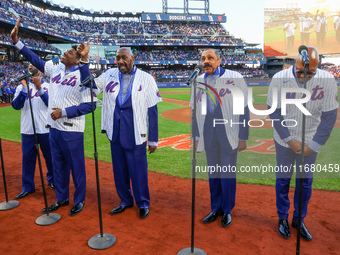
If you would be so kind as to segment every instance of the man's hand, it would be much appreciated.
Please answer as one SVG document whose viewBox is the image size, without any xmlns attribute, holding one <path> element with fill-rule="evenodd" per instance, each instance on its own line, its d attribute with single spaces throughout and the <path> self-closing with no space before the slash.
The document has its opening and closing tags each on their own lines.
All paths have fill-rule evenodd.
<svg viewBox="0 0 340 255">
<path fill-rule="evenodd" d="M 52 108 L 52 110 L 54 110 L 51 114 L 51 118 L 54 120 L 56 120 L 62 117 L 62 110 L 59 108 Z"/>
<path fill-rule="evenodd" d="M 307 143 L 306 145 L 305 143 L 304 150 L 304 156 L 306 157 L 312 154 L 313 153 L 315 152 L 311 149 L 310 148 Z"/>
<path fill-rule="evenodd" d="M 88 60 L 88 56 L 90 49 L 90 40 L 88 40 L 86 44 L 86 46 L 82 41 L 81 43 L 78 47 L 77 50 L 78 52 L 81 56 L 81 60 L 85 62 L 89 61 Z"/>
<path fill-rule="evenodd" d="M 294 140 L 292 144 L 292 142 L 293 138 L 292 140 L 288 141 L 288 143 L 290 146 L 290 147 L 294 152 L 295 153 L 299 155 L 301 154 L 302 147 L 302 143 L 300 141 Z"/>
<path fill-rule="evenodd" d="M 20 19 L 21 18 L 18 18 L 16 24 L 11 32 L 11 37 L 12 41 L 16 44 L 19 41 L 17 37 L 19 29 Z"/>
<path fill-rule="evenodd" d="M 158 146 L 150 146 L 149 144 L 148 148 L 149 154 L 154 153 L 156 151 L 157 147 Z"/>
<path fill-rule="evenodd" d="M 25 79 L 24 79 L 19 82 L 25 87 L 27 87 L 27 84 Z"/>
<path fill-rule="evenodd" d="M 239 140 L 239 144 L 237 150 L 239 152 L 240 152 L 246 149 L 247 148 L 246 141 L 243 141 Z"/>
<path fill-rule="evenodd" d="M 41 81 L 40 76 L 35 76 L 31 77 L 32 82 L 35 86 L 38 91 L 41 89 Z"/>
</svg>

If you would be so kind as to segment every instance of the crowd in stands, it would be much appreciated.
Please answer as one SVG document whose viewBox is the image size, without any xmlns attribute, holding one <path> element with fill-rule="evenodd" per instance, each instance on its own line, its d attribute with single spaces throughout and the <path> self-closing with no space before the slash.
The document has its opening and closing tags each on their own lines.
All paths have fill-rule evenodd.
<svg viewBox="0 0 340 255">
<path fill-rule="evenodd" d="M 0 63 L 0 71 L 4 73 L 5 74 L 4 76 L 0 78 L 0 86 L 2 91 L 0 93 L 2 96 L 0 99 L 0 103 L 10 103 L 13 99 L 16 87 L 17 84 L 13 81 L 23 73 L 23 71 L 27 69 L 25 65 L 18 63 L 14 62 L 2 61 Z"/>
<path fill-rule="evenodd" d="M 21 33 L 21 35 L 19 38 L 26 46 L 31 47 L 41 48 L 45 50 L 49 50 L 53 51 L 60 52 L 60 50 L 45 42 L 41 39 L 34 38 L 26 33 Z M 2 40 L 6 42 L 11 42 L 11 39 L 10 34 L 6 33 L 0 31 L 0 41 Z"/>
<path fill-rule="evenodd" d="M 134 52 L 135 59 L 138 61 L 157 61 L 166 60 L 170 61 L 179 60 L 200 60 L 201 54 L 204 49 L 199 49 L 198 51 L 192 50 L 180 50 L 176 49 L 172 50 L 168 49 L 156 49 L 151 51 L 138 51 Z M 237 55 L 234 54 L 224 55 L 225 52 L 221 53 L 219 50 L 222 60 L 235 61 L 254 61 L 265 60 L 265 57 L 263 53 L 259 53 L 255 54 L 253 53 L 249 54 Z"/>
<path fill-rule="evenodd" d="M 330 72 L 335 78 L 340 78 L 340 64 L 339 66 L 333 65 L 321 65 L 321 68 L 322 70 Z"/>
<path fill-rule="evenodd" d="M 155 69 L 147 70 L 147 73 L 148 72 L 155 77 L 157 82 L 163 82 L 168 81 L 175 82 L 183 82 L 187 80 L 188 76 L 192 73 L 192 69 L 177 68 L 175 69 Z M 238 69 L 233 69 L 231 70 L 236 71 L 242 74 L 247 80 L 251 79 L 252 80 L 256 79 L 257 80 L 265 80 L 269 79 L 269 75 L 263 70 L 258 68 L 236 68 Z M 180 76 L 178 77 L 171 77 L 169 76 Z"/>
<path fill-rule="evenodd" d="M 3 72 L 5 75 L 2 77 L 0 77 L 0 90 L 1 88 L 0 97 L 0 103 L 11 103 L 13 99 L 15 92 L 17 86 L 21 83 L 14 80 L 24 74 L 27 70 L 27 65 L 17 62 L 1 61 L 0 64 L 0 72 Z M 49 82 L 49 78 L 47 76 L 43 75 L 42 80 L 48 82 Z"/>
<path fill-rule="evenodd" d="M 141 22 L 138 20 L 111 19 L 104 21 L 91 20 L 84 18 L 70 18 L 65 14 L 57 14 L 51 12 L 42 10 L 29 4 L 22 4 L 16 1 L 4 0 L 0 0 L 1 7 L 8 10 L 0 10 L 1 16 L 9 19 L 16 20 L 18 14 L 22 17 L 20 22 L 40 29 L 44 29 L 62 34 L 83 41 L 89 40 L 98 38 L 90 36 L 94 34 L 99 35 L 100 42 L 109 43 L 109 42 L 122 43 L 145 43 L 150 41 L 160 43 L 178 42 L 203 43 L 207 43 L 244 44 L 245 42 L 230 35 L 221 24 L 214 24 L 198 22 L 192 22 L 188 23 L 180 22 Z M 14 10 L 16 14 L 10 11 Z"/>
</svg>

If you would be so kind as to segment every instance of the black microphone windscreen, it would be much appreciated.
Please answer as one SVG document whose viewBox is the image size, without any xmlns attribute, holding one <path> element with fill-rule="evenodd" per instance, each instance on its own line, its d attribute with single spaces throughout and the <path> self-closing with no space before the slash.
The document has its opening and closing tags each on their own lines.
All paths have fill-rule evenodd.
<svg viewBox="0 0 340 255">
<path fill-rule="evenodd" d="M 34 76 L 38 73 L 38 70 L 37 69 L 33 69 L 31 70 L 30 71 L 31 75 Z"/>
<path fill-rule="evenodd" d="M 195 69 L 199 69 L 200 70 L 200 74 L 203 70 L 203 66 L 201 64 L 197 64 L 199 65 L 196 65 Z"/>
<path fill-rule="evenodd" d="M 301 45 L 298 50 L 299 54 L 301 54 L 303 50 L 306 50 L 308 53 L 308 49 L 307 46 L 303 45 Z"/>
<path fill-rule="evenodd" d="M 98 70 L 94 71 L 93 75 L 95 78 L 99 77 L 102 73 L 102 71 L 101 70 Z"/>
</svg>

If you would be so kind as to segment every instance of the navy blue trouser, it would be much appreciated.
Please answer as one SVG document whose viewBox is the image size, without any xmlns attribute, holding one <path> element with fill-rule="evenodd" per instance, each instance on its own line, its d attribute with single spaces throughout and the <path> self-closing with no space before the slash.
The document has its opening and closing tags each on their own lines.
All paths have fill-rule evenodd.
<svg viewBox="0 0 340 255">
<path fill-rule="evenodd" d="M 22 145 L 21 143 L 22 151 L 22 192 L 31 192 L 35 190 L 35 185 L 34 180 L 35 170 L 37 158 L 37 154 L 35 146 L 35 140 L 34 135 L 28 135 L 22 134 L 21 137 Z M 49 184 L 54 184 L 52 160 L 49 139 L 49 133 L 45 134 L 37 134 L 38 142 L 40 144 L 40 148 L 43 154 L 45 161 L 47 169 L 47 180 Z"/>
<path fill-rule="evenodd" d="M 75 186 L 74 203 L 79 203 L 85 201 L 86 185 L 85 156 L 84 158 L 84 137 L 83 132 L 66 132 L 51 128 L 50 131 L 50 140 L 53 163 L 55 169 L 54 173 L 56 197 L 56 201 L 64 201 L 69 199 L 69 194 L 70 172 L 71 170 L 73 182 Z"/>
<path fill-rule="evenodd" d="M 222 211 L 229 214 L 235 205 L 236 189 L 236 172 L 229 172 L 217 171 L 213 173 L 209 173 L 209 181 L 211 204 L 211 210 L 216 212 L 218 211 Z M 233 166 L 236 171 L 237 157 L 237 148 L 233 150 L 227 140 L 220 141 L 217 135 L 215 131 L 210 148 L 206 150 L 207 166 L 214 166 L 218 165 L 222 168 L 225 167 L 231 170 Z"/>
<path fill-rule="evenodd" d="M 289 172 L 276 172 L 276 203 L 278 215 L 280 219 L 287 220 L 288 218 L 288 211 L 290 207 L 290 201 L 288 196 L 289 192 L 289 188 L 292 175 L 294 171 L 294 165 L 296 161 L 296 168 L 297 174 L 295 191 L 294 196 L 294 209 L 293 217 L 297 222 L 298 216 L 299 188 L 300 184 L 300 180 L 298 171 L 300 171 L 299 167 L 301 163 L 301 156 L 294 153 L 292 149 L 284 147 L 275 142 L 276 150 L 276 158 L 278 167 L 286 167 L 286 169 L 289 169 Z M 304 219 L 307 213 L 307 206 L 309 201 L 311 197 L 312 191 L 313 173 L 309 172 L 304 174 L 303 185 L 303 192 L 302 209 L 301 213 L 302 217 L 302 222 L 304 222 Z M 304 163 L 308 165 L 314 164 L 316 160 L 317 154 L 315 151 L 314 153 L 304 158 Z"/>
<path fill-rule="evenodd" d="M 118 135 L 117 141 L 111 143 L 111 150 L 113 169 L 115 184 L 117 193 L 121 200 L 120 205 L 125 206 L 133 205 L 134 203 L 130 185 L 130 180 L 131 178 L 132 188 L 136 203 L 139 208 L 149 208 L 150 202 L 150 197 L 148 183 L 147 161 L 146 150 L 146 142 L 140 145 L 136 145 L 134 149 L 126 149 L 121 146 L 120 139 L 120 135 Z"/>
</svg>

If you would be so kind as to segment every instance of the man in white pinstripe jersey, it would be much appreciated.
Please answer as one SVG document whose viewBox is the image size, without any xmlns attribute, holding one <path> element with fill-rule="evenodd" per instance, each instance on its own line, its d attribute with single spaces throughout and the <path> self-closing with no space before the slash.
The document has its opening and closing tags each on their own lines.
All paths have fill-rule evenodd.
<svg viewBox="0 0 340 255">
<path fill-rule="evenodd" d="M 50 77 L 49 97 L 49 101 L 48 105 L 51 112 L 50 117 L 48 117 L 48 124 L 50 127 L 50 142 L 54 171 L 56 198 L 56 202 L 47 208 L 51 212 L 56 210 L 63 206 L 69 205 L 69 193 L 70 169 L 75 187 L 74 200 L 74 205 L 69 214 L 72 216 L 77 214 L 82 211 L 85 204 L 86 178 L 84 151 L 84 140 L 85 118 L 84 114 L 91 112 L 91 98 L 90 89 L 79 86 L 83 79 L 79 71 L 79 62 L 87 66 L 88 60 L 82 56 L 82 51 L 78 52 L 76 46 L 65 52 L 61 60 L 62 64 L 54 65 L 50 62 L 46 62 L 42 60 L 34 53 L 24 46 L 22 42 L 18 40 L 17 36 L 19 28 L 20 19 L 19 18 L 11 34 L 11 38 L 19 52 L 39 70 Z M 82 43 L 86 49 L 89 49 L 89 41 L 86 46 Z M 46 208 L 42 211 L 47 212 Z"/>
<path fill-rule="evenodd" d="M 244 106 L 244 115 L 233 115 L 233 94 L 225 87 L 217 87 L 216 84 L 230 84 L 240 89 L 243 93 L 246 103 L 247 101 L 247 86 L 241 74 L 237 72 L 225 69 L 220 66 L 222 59 L 219 52 L 213 49 L 207 49 L 202 53 L 201 58 L 204 74 L 198 77 L 198 81 L 203 82 L 216 90 L 222 102 L 215 98 L 216 104 L 210 96 L 204 106 L 207 110 L 205 116 L 201 110 L 205 100 L 202 100 L 202 91 L 198 91 L 196 98 L 197 103 L 196 112 L 197 125 L 196 140 L 198 139 L 197 151 L 206 151 L 207 167 L 217 167 L 232 169 L 236 168 L 238 152 L 243 151 L 246 147 L 246 142 L 249 136 L 249 128 L 248 124 L 249 118 L 249 111 L 247 103 Z M 236 171 L 230 171 L 222 172 L 216 171 L 209 174 L 209 183 L 211 206 L 211 212 L 203 219 L 203 223 L 208 224 L 217 220 L 218 216 L 222 216 L 221 223 L 222 227 L 229 227 L 232 222 L 231 212 L 235 205 L 236 191 Z M 233 125 L 227 124 L 215 125 L 215 120 L 226 120 L 230 123 L 239 123 Z M 193 109 L 193 93 L 190 105 Z"/>
<path fill-rule="evenodd" d="M 49 141 L 49 129 L 46 127 L 48 114 L 48 90 L 49 84 L 45 82 L 42 83 L 41 78 L 42 73 L 38 72 L 35 76 L 30 79 L 29 83 L 30 91 L 28 91 L 26 80 L 21 81 L 22 84 L 17 87 L 14 98 L 11 104 L 15 110 L 21 110 L 21 126 L 20 124 L 22 147 L 22 192 L 14 198 L 18 199 L 23 198 L 35 192 L 34 176 L 36 163 L 36 151 L 32 120 L 28 97 L 32 98 L 31 99 L 37 137 L 42 152 L 44 157 L 47 168 L 47 179 L 49 186 L 53 189 L 55 188 L 53 174 L 53 169 L 51 153 Z M 28 71 L 35 69 L 34 65 L 29 65 Z"/>
<path fill-rule="evenodd" d="M 319 55 L 317 49 L 313 47 L 308 47 L 308 53 L 310 61 L 307 73 L 307 83 L 306 88 L 311 94 L 311 98 L 306 104 L 306 108 L 312 115 L 306 115 L 305 144 L 301 144 L 302 134 L 302 118 L 303 114 L 299 108 L 293 104 L 288 104 L 286 110 L 286 114 L 282 116 L 281 109 L 281 103 L 279 99 L 277 109 L 270 116 L 274 124 L 274 138 L 276 150 L 276 157 L 278 169 L 285 167 L 291 171 L 287 172 L 276 172 L 276 205 L 279 218 L 278 231 L 283 238 L 290 238 L 290 231 L 288 223 L 288 212 L 290 205 L 289 197 L 288 197 L 290 182 L 294 169 L 294 165 L 296 161 L 296 184 L 294 198 L 294 209 L 292 224 L 292 228 L 297 228 L 298 214 L 298 204 L 300 176 L 301 154 L 302 146 L 304 146 L 304 162 L 306 169 L 310 169 L 315 163 L 319 148 L 324 145 L 329 137 L 337 117 L 337 109 L 339 106 L 337 89 L 337 85 L 333 75 L 328 72 L 318 69 L 319 59 Z M 302 56 L 298 54 L 295 60 L 295 65 L 288 69 L 281 71 L 274 75 L 269 88 L 267 102 L 268 108 L 271 108 L 273 104 L 273 89 L 276 87 L 278 96 L 281 96 L 281 88 L 303 88 L 304 77 Z M 303 178 L 303 197 L 301 214 L 302 216 L 301 237 L 308 241 L 312 241 L 312 236 L 308 231 L 304 223 L 304 219 L 307 214 L 307 206 L 312 194 L 313 171 L 305 171 Z M 304 98 L 304 94 L 299 92 L 286 92 L 286 99 L 299 99 Z M 282 125 L 282 120 L 286 120 L 287 127 Z M 297 125 L 293 125 L 296 121 Z"/>
<path fill-rule="evenodd" d="M 111 144 L 111 150 L 115 183 L 117 192 L 121 200 L 120 205 L 111 211 L 111 215 L 115 215 L 124 212 L 126 208 L 132 207 L 134 203 L 130 185 L 131 180 L 135 201 L 139 209 L 139 215 L 142 220 L 149 215 L 150 198 L 148 185 L 147 162 L 146 152 L 147 132 L 148 134 L 148 149 L 151 154 L 156 151 L 158 139 L 158 120 L 157 103 L 162 101 L 155 81 L 151 75 L 135 67 L 133 54 L 129 48 L 122 48 L 117 51 L 116 57 L 118 68 L 109 69 L 99 77 L 95 79 L 95 83 L 98 89 L 103 92 L 102 121 L 102 132 L 106 132 Z M 79 69 L 84 77 L 90 75 L 88 66 L 84 66 Z"/>
</svg>

